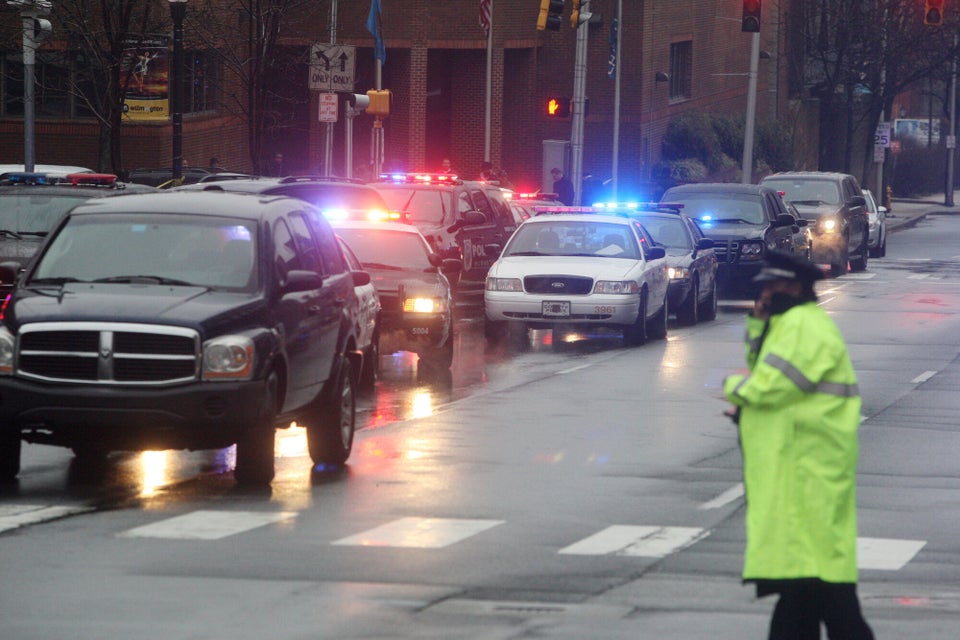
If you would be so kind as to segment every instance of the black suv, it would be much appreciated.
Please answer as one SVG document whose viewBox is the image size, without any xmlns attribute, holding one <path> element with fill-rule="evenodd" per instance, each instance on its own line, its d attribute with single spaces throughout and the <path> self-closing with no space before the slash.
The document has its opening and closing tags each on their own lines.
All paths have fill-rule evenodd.
<svg viewBox="0 0 960 640">
<path fill-rule="evenodd" d="M 24 265 L 32 258 L 49 232 L 71 208 L 91 198 L 157 191 L 152 187 L 119 182 L 116 175 L 91 173 L 62 174 L 62 172 L 9 172 L 0 179 L 0 261 L 16 261 Z M 13 280 L 3 278 L 0 282 L 0 301 L 13 289 Z"/>
<path fill-rule="evenodd" d="M 697 183 L 672 187 L 664 193 L 660 204 L 680 204 L 684 213 L 697 221 L 705 236 L 715 241 L 713 248 L 720 267 L 717 274 L 719 289 L 724 293 L 756 293 L 756 287 L 751 279 L 760 271 L 766 253 L 771 250 L 805 255 L 805 243 L 796 241 L 807 222 L 792 215 L 781 197 L 774 189 L 761 185 L 725 183 Z"/>
<path fill-rule="evenodd" d="M 813 238 L 812 261 L 818 264 L 829 264 L 832 276 L 847 274 L 848 266 L 854 271 L 866 270 L 869 252 L 869 228 L 866 201 L 857 179 L 849 174 L 826 172 L 799 172 L 774 173 L 761 179 L 761 184 L 781 192 L 784 198 L 794 206 L 802 217 L 810 221 Z"/>
<path fill-rule="evenodd" d="M 354 382 L 350 370 L 362 364 L 354 332 L 357 305 L 354 284 L 369 282 L 369 273 L 348 271 L 334 232 L 318 210 L 298 199 L 244 195 L 168 192 L 92 200 L 73 209 L 60 223 L 15 286 L 0 322 L 0 479 L 9 481 L 19 473 L 21 441 L 73 448 L 81 469 L 116 450 L 211 449 L 237 444 L 235 478 L 240 483 L 267 484 L 274 476 L 274 429 L 296 422 L 305 425 L 310 456 L 317 465 L 341 465 L 351 452 L 354 430 Z M 2 263 L 0 274 L 14 276 L 16 264 Z"/>
<path fill-rule="evenodd" d="M 419 229 L 435 252 L 446 258 L 460 259 L 464 266 L 458 277 L 451 273 L 451 281 L 458 301 L 469 300 L 481 305 L 487 271 L 499 255 L 501 250 L 516 228 L 517 223 L 504 192 L 496 182 L 466 181 L 449 174 L 399 173 L 384 173 L 374 185 L 392 210 L 408 215 L 408 221 Z"/>
</svg>

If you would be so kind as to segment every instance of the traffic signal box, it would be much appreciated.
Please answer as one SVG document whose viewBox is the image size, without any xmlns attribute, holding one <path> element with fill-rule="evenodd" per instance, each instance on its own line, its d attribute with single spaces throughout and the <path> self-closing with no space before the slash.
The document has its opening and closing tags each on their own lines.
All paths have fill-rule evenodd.
<svg viewBox="0 0 960 640">
<path fill-rule="evenodd" d="M 761 22 L 761 0 L 743 0 L 742 4 L 743 8 L 742 17 L 742 32 L 756 33 L 760 32 Z"/>
<path fill-rule="evenodd" d="M 370 90 L 363 94 L 350 94 L 347 99 L 350 105 L 358 110 L 362 109 L 365 113 L 381 117 L 388 117 L 390 110 L 390 106 L 391 94 L 390 90 L 385 89 L 383 90 Z"/>
<path fill-rule="evenodd" d="M 580 21 L 580 16 L 581 0 L 572 0 L 572 11 L 570 19 L 570 24 L 571 28 L 576 29 L 579 27 Z"/>
<path fill-rule="evenodd" d="M 547 29 L 555 31 L 559 30 L 562 20 L 562 16 L 565 0 L 541 0 L 539 17 L 537 23 L 537 29 L 542 30 Z"/>
<path fill-rule="evenodd" d="M 944 0 L 925 0 L 924 19 L 924 24 L 932 26 L 942 26 L 943 22 L 943 18 Z"/>
</svg>

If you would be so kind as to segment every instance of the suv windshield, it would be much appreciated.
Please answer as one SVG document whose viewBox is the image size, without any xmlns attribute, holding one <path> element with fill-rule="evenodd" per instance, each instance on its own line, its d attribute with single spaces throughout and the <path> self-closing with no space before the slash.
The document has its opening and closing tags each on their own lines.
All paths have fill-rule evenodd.
<svg viewBox="0 0 960 640">
<path fill-rule="evenodd" d="M 640 260 L 640 252 L 635 238 L 627 225 L 601 222 L 558 221 L 546 223 L 525 223 L 517 229 L 504 251 L 502 256 L 580 256 L 622 258 Z"/>
<path fill-rule="evenodd" d="M 693 218 L 706 222 L 739 222 L 753 224 L 762 224 L 766 222 L 761 200 L 759 196 L 739 195 L 729 195 L 717 193 L 689 193 L 664 196 L 672 202 L 679 202 L 683 204 L 683 212 Z"/>
<path fill-rule="evenodd" d="M 839 185 L 832 181 L 821 180 L 783 179 L 772 178 L 763 180 L 763 185 L 774 189 L 783 192 L 786 200 L 796 205 L 810 205 L 815 206 L 821 204 L 837 205 L 841 203 Z"/>
<path fill-rule="evenodd" d="M 173 214 L 127 214 L 120 215 L 88 215 L 71 217 L 51 242 L 26 286 L 62 283 L 72 281 L 150 282 L 164 284 L 181 284 L 249 291 L 255 290 L 258 284 L 256 265 L 256 228 L 251 221 L 219 217 Z"/>
</svg>

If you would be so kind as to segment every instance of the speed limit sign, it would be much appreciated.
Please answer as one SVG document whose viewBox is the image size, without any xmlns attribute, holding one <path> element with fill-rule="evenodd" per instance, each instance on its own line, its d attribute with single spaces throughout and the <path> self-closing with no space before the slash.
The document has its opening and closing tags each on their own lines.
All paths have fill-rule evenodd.
<svg viewBox="0 0 960 640">
<path fill-rule="evenodd" d="M 886 148 L 891 146 L 891 134 L 892 128 L 890 122 L 879 122 L 875 134 L 874 145 Z"/>
</svg>

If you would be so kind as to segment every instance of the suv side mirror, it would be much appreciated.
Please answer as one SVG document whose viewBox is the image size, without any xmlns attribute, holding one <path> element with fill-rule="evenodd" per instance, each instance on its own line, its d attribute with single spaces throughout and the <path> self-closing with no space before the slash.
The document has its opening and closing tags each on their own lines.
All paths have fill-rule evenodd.
<svg viewBox="0 0 960 640">
<path fill-rule="evenodd" d="M 9 283 L 15 283 L 22 270 L 22 267 L 20 263 L 15 261 L 6 261 L 1 263 L 0 264 L 0 282 Z"/>
<path fill-rule="evenodd" d="M 482 225 L 488 222 L 485 214 L 478 210 L 470 210 L 462 213 L 457 221 L 446 229 L 448 233 L 454 233 L 464 226 L 469 226 Z"/>
<path fill-rule="evenodd" d="M 850 207 L 856 207 L 860 206 L 865 207 L 866 205 L 866 201 L 864 196 L 853 196 L 848 203 Z"/>
<path fill-rule="evenodd" d="M 776 220 L 776 226 L 780 227 L 785 226 L 792 226 L 796 223 L 796 219 L 791 215 L 786 213 L 782 213 L 777 215 Z"/>
<path fill-rule="evenodd" d="M 369 273 L 365 271 L 352 271 L 353 286 L 356 287 L 361 286 L 365 286 L 371 282 L 371 277 Z"/>
<path fill-rule="evenodd" d="M 701 238 L 697 243 L 696 247 L 698 251 L 699 250 L 712 249 L 715 245 L 714 240 L 710 238 Z"/>
<path fill-rule="evenodd" d="M 315 272 L 306 270 L 291 270 L 287 275 L 286 282 L 282 288 L 281 294 L 285 294 L 320 289 L 323 284 L 323 280 L 321 276 Z"/>
</svg>

